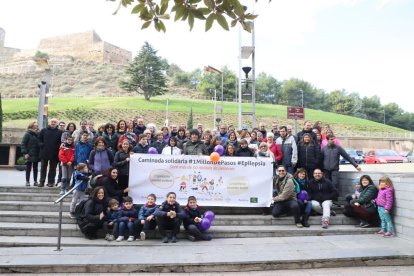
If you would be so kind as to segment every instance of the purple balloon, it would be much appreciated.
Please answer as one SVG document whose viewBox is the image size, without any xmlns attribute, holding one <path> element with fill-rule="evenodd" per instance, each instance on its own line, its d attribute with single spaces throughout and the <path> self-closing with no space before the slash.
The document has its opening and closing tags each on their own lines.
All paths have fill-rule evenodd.
<svg viewBox="0 0 414 276">
<path fill-rule="evenodd" d="M 156 148 L 152 147 L 151 146 L 148 150 L 148 154 L 158 154 L 158 152 Z"/>
<path fill-rule="evenodd" d="M 209 210 L 210 211 L 206 211 L 204 214 L 204 218 L 207 218 L 210 222 L 214 221 L 215 217 L 215 216 L 214 212 L 213 212 Z"/>
<path fill-rule="evenodd" d="M 201 220 L 199 227 L 200 225 L 200 230 L 203 231 L 205 231 L 209 229 L 211 225 L 210 219 L 209 221 L 207 218 L 203 218 L 202 221 Z"/>
<path fill-rule="evenodd" d="M 304 190 L 300 191 L 300 192 L 297 197 L 299 198 L 297 199 L 304 201 L 304 200 L 308 200 L 308 193 Z"/>
<path fill-rule="evenodd" d="M 217 152 L 221 157 L 224 153 L 224 147 L 222 145 L 218 145 L 214 147 L 214 151 Z"/>
</svg>

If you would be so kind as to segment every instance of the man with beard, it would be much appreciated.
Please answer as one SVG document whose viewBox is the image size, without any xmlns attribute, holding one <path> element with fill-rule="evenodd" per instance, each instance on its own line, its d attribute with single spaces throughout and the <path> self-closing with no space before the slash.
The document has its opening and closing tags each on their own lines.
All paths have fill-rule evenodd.
<svg viewBox="0 0 414 276">
<path fill-rule="evenodd" d="M 282 164 L 277 167 L 277 175 L 274 181 L 274 185 L 273 189 L 274 197 L 273 196 L 274 205 L 272 210 L 272 214 L 275 218 L 279 216 L 284 213 L 292 213 L 294 217 L 295 223 L 298 228 L 302 228 L 303 227 L 300 220 L 300 213 L 295 190 L 295 186 L 290 174 L 289 176 L 286 169 Z"/>
<path fill-rule="evenodd" d="M 334 186 L 330 180 L 326 179 L 320 169 L 315 169 L 313 175 L 315 178 L 309 181 L 308 190 L 309 200 L 311 200 L 312 205 L 312 209 L 319 214 L 322 214 L 322 228 L 326 229 L 329 225 L 329 221 L 331 212 L 330 209 L 332 206 L 333 202 L 339 195 L 338 190 Z"/>
</svg>

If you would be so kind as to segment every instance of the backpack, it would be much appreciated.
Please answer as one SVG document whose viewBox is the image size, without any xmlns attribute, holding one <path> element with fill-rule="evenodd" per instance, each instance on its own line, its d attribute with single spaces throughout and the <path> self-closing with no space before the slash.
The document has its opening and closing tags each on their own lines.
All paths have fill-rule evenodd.
<svg viewBox="0 0 414 276">
<path fill-rule="evenodd" d="M 81 216 L 84 212 L 85 207 L 85 203 L 90 199 L 87 199 L 80 202 L 80 203 L 76 205 L 75 210 L 75 216 L 77 221 L 78 221 L 82 220 Z"/>
</svg>

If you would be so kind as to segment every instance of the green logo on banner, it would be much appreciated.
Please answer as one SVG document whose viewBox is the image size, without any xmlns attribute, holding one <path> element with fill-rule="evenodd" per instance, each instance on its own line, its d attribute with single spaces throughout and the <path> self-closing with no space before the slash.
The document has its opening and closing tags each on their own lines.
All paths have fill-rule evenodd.
<svg viewBox="0 0 414 276">
<path fill-rule="evenodd" d="M 250 203 L 258 203 L 258 198 L 256 197 L 251 197 L 250 199 Z"/>
</svg>

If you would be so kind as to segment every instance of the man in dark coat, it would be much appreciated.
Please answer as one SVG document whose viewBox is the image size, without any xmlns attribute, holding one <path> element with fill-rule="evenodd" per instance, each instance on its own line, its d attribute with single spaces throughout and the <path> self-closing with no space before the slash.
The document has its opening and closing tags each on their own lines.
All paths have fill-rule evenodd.
<svg viewBox="0 0 414 276">
<path fill-rule="evenodd" d="M 38 187 L 44 187 L 46 179 L 46 175 L 48 176 L 47 181 L 48 179 L 47 186 L 49 187 L 53 187 L 55 182 L 56 170 L 57 165 L 58 161 L 58 156 L 59 148 L 61 144 L 61 137 L 63 132 L 57 128 L 58 124 L 58 120 L 56 118 L 52 118 L 50 121 L 48 126 L 40 131 L 39 136 L 40 157 L 41 163 L 41 169 L 40 182 Z M 46 171 L 49 164 L 49 172 Z"/>
<path fill-rule="evenodd" d="M 329 224 L 330 214 L 330 209 L 332 206 L 334 200 L 336 200 L 339 194 L 338 191 L 332 183 L 331 181 L 324 177 L 322 171 L 319 169 L 315 169 L 313 175 L 315 178 L 309 181 L 308 190 L 309 200 L 311 200 L 312 205 L 312 209 L 316 212 L 322 215 L 322 228 L 328 228 Z"/>
<path fill-rule="evenodd" d="M 326 137 L 328 141 L 328 145 L 322 149 L 321 156 L 321 163 L 323 167 L 324 176 L 331 181 L 335 188 L 339 190 L 339 166 L 340 156 L 347 160 L 359 171 L 361 171 L 361 167 L 354 161 L 342 147 L 334 143 L 336 137 L 329 133 Z"/>
</svg>

